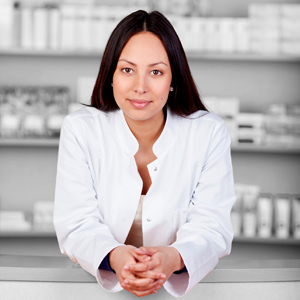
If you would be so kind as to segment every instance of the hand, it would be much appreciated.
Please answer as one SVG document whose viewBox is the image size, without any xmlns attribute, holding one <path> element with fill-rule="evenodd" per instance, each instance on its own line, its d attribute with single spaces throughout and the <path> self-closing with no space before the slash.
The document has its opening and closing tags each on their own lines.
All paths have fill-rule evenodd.
<svg viewBox="0 0 300 300">
<path fill-rule="evenodd" d="M 176 248 L 172 247 L 142 247 L 138 249 L 135 249 L 135 253 L 139 255 L 137 258 L 139 261 L 139 263 L 131 264 L 126 264 L 125 267 L 126 270 L 131 272 L 137 276 L 147 278 L 151 277 L 152 273 L 157 274 L 161 273 L 165 275 L 164 278 L 162 276 L 159 285 L 159 289 L 164 283 L 175 271 L 180 270 L 184 267 L 183 261 L 179 253 Z M 128 284 L 127 285 L 130 289 L 134 289 L 137 285 L 137 280 L 130 278 L 127 279 Z M 151 256 L 151 260 L 147 261 L 143 260 L 145 255 Z"/>
<path fill-rule="evenodd" d="M 159 287 L 159 282 L 161 275 L 152 271 L 151 276 L 143 278 L 137 274 L 133 274 L 130 270 L 126 270 L 125 265 L 135 265 L 139 263 L 143 263 L 152 259 L 149 256 L 144 254 L 138 254 L 134 251 L 137 249 L 133 246 L 127 245 L 125 246 L 120 246 L 114 249 L 110 252 L 109 259 L 110 264 L 111 268 L 115 271 L 117 276 L 120 283 L 123 288 L 139 297 L 146 296 L 155 293 Z M 129 279 L 135 282 L 135 286 L 128 285 Z"/>
</svg>

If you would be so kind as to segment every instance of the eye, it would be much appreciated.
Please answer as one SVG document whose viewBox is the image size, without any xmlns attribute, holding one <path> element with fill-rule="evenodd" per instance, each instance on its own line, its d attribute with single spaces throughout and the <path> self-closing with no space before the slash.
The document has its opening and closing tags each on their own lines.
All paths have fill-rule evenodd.
<svg viewBox="0 0 300 300">
<path fill-rule="evenodd" d="M 156 76 L 163 74 L 162 73 L 162 72 L 158 70 L 154 70 L 149 73 Z"/>
<path fill-rule="evenodd" d="M 134 71 L 130 68 L 123 68 L 122 71 L 123 72 L 127 74 L 129 74 L 133 72 Z"/>
</svg>

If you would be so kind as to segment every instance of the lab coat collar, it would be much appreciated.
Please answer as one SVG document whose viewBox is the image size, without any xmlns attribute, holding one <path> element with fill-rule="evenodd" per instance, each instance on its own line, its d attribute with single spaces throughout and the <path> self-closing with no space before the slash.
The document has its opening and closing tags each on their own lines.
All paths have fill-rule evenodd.
<svg viewBox="0 0 300 300">
<path fill-rule="evenodd" d="M 153 149 L 154 154 L 158 159 L 166 151 L 171 147 L 174 142 L 176 137 L 175 132 L 175 126 L 176 122 L 174 122 L 176 117 L 167 106 L 166 122 L 163 130 L 161 134 L 155 143 L 154 142 Z M 137 140 L 131 131 L 125 119 L 123 111 L 120 108 L 116 113 L 116 129 L 119 138 L 124 146 L 124 148 L 130 155 L 134 156 L 139 149 L 139 145 Z"/>
</svg>

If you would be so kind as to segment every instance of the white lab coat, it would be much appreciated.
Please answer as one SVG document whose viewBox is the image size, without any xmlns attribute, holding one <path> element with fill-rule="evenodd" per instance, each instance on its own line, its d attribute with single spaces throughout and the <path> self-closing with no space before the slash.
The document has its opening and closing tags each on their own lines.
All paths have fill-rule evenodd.
<svg viewBox="0 0 300 300">
<path fill-rule="evenodd" d="M 157 159 L 147 166 L 152 182 L 151 186 L 143 202 L 143 212 L 142 225 L 144 246 L 166 246 L 171 245 L 177 249 L 181 255 L 188 272 L 180 274 L 173 274 L 163 286 L 172 295 L 176 297 L 184 295 L 215 267 L 220 257 L 230 254 L 233 235 L 230 218 L 230 212 L 235 200 L 234 186 L 230 150 L 230 138 L 225 124 L 222 119 L 211 113 L 199 111 L 186 118 L 178 117 L 168 109 L 166 122 L 163 132 L 152 148 Z M 66 117 L 62 127 L 59 148 L 55 200 L 54 223 L 61 251 L 94 276 L 102 287 L 109 291 L 116 292 L 122 289 L 114 273 L 98 269 L 102 260 L 113 248 L 124 244 L 135 216 L 143 185 L 134 157 L 139 147 L 138 143 L 128 126 L 121 110 L 107 114 L 94 108 L 84 108 Z"/>
</svg>

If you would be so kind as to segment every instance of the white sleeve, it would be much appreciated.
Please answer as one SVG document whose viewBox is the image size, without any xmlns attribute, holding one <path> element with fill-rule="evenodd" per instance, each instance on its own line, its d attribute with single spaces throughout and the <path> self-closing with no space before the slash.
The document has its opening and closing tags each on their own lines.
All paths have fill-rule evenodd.
<svg viewBox="0 0 300 300">
<path fill-rule="evenodd" d="M 182 296 L 188 292 L 216 266 L 220 258 L 230 254 L 233 234 L 230 217 L 230 213 L 235 200 L 234 184 L 232 167 L 230 149 L 230 138 L 225 124 L 223 123 L 215 127 L 210 140 L 209 150 L 203 165 L 202 171 L 189 206 L 186 223 L 177 231 L 177 239 L 171 246 L 175 247 L 181 255 L 187 270 L 187 272 L 180 274 L 173 274 L 165 284 L 164 286 L 169 293 L 176 297 Z"/>
<path fill-rule="evenodd" d="M 111 233 L 109 228 L 103 224 L 103 219 L 98 208 L 98 201 L 89 167 L 90 162 L 87 157 L 84 142 L 84 131 L 76 122 L 76 130 L 72 124 L 72 118 L 66 117 L 62 126 L 59 149 L 56 184 L 55 197 L 54 222 L 56 232 L 61 252 L 69 256 L 71 260 L 81 265 L 81 267 L 90 273 L 95 276 L 100 285 L 107 290 L 116 292 L 122 289 L 115 274 L 109 271 L 99 270 L 98 268 L 103 259 L 111 250 L 120 245 L 114 238 Z"/>
</svg>

